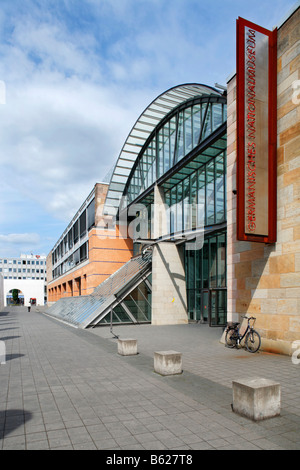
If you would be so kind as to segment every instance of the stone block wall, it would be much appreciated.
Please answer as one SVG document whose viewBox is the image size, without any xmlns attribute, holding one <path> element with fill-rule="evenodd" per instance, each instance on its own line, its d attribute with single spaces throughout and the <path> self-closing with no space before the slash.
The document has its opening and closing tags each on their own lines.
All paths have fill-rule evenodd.
<svg viewBox="0 0 300 470">
<path fill-rule="evenodd" d="M 300 94 L 295 93 L 296 88 L 300 89 L 299 57 L 300 43 L 300 8 L 278 29 L 278 45 L 277 52 L 278 62 L 277 85 L 277 243 L 270 245 L 256 243 L 236 241 L 236 196 L 233 192 L 236 188 L 236 79 L 235 75 L 228 83 L 228 116 L 227 127 L 228 137 L 227 160 L 227 196 L 228 212 L 227 216 L 228 230 L 227 265 L 228 285 L 228 320 L 239 320 L 243 313 L 257 317 L 256 326 L 262 336 L 262 349 L 291 355 L 293 341 L 300 339 L 300 118 Z"/>
</svg>

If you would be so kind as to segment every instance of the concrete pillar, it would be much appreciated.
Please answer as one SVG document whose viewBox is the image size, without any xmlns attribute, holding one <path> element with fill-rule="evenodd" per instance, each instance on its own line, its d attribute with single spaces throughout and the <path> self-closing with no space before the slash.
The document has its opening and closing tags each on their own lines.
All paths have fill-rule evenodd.
<svg viewBox="0 0 300 470">
<path fill-rule="evenodd" d="M 185 273 L 183 250 L 177 246 L 172 242 L 161 242 L 154 246 L 152 258 L 152 325 L 170 325 L 188 323 Z M 154 203 L 152 217 L 152 237 L 156 239 L 168 233 L 168 228 L 163 190 L 157 186 L 154 188 Z"/>
<path fill-rule="evenodd" d="M 180 249 L 172 242 L 162 242 L 153 248 L 152 264 L 152 325 L 179 324 L 188 323 L 186 287 L 185 273 L 183 256 Z"/>
<path fill-rule="evenodd" d="M 157 325 L 188 323 L 186 285 L 185 275 L 184 258 L 182 248 L 178 247 L 172 242 L 161 242 L 153 247 L 152 266 L 152 324 Z M 156 186 L 154 192 L 154 202 L 152 218 L 152 237 L 156 239 L 168 233 L 168 228 L 163 190 Z"/>
<path fill-rule="evenodd" d="M 164 195 L 163 189 L 156 185 L 154 189 L 154 203 L 152 213 L 152 224 L 151 228 L 152 234 L 152 238 L 156 239 L 163 236 L 167 234 L 169 229 L 167 222 L 167 215 L 166 211 L 167 207 L 165 204 Z"/>
</svg>

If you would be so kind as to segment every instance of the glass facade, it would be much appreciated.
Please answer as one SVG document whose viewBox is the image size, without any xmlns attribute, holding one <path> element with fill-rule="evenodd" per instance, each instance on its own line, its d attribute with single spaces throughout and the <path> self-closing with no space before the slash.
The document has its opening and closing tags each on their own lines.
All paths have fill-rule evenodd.
<svg viewBox="0 0 300 470">
<path fill-rule="evenodd" d="M 223 151 L 217 158 L 210 160 L 207 164 L 203 164 L 200 169 L 196 171 L 175 185 L 170 189 L 165 189 L 164 193 L 165 197 L 165 203 L 167 207 L 167 230 L 170 234 L 187 231 L 209 225 L 218 224 L 226 220 L 225 176 L 226 159 Z"/>
<path fill-rule="evenodd" d="M 156 179 L 158 175 L 157 170 L 156 140 L 152 140 L 152 133 L 162 127 L 161 123 L 165 124 L 170 119 L 164 119 L 168 116 L 175 110 L 171 117 L 174 117 L 179 109 L 187 108 L 194 104 L 200 103 L 199 98 L 203 96 L 207 98 L 218 100 L 223 95 L 220 91 L 213 87 L 197 83 L 190 83 L 173 87 L 165 91 L 154 99 L 137 119 L 122 147 L 117 161 L 110 175 L 110 182 L 104 206 L 104 210 L 107 215 L 116 216 L 120 206 L 120 201 L 122 197 L 130 175 L 138 160 L 142 149 L 143 154 L 151 139 L 152 144 L 156 148 L 149 146 L 147 150 L 143 164 L 142 174 L 143 180 L 146 173 L 145 184 L 148 188 Z M 166 128 L 160 137 L 160 139 L 166 140 L 171 133 L 171 143 L 174 143 L 175 138 L 174 129 L 174 121 L 169 122 L 170 129 L 168 133 Z M 173 160 L 172 155 L 173 150 L 171 150 L 171 157 L 165 166 L 165 168 L 172 165 Z M 194 141 L 197 141 L 197 133 L 194 133 Z M 135 176 L 138 182 L 140 176 L 138 173 Z M 196 116 L 193 122 L 197 128 L 196 120 Z M 182 105 L 188 102 L 189 106 Z M 151 165 L 151 171 L 147 170 Z"/>
<path fill-rule="evenodd" d="M 89 255 L 88 240 L 88 231 L 95 225 L 95 198 L 93 198 L 86 207 L 77 213 L 73 221 L 68 227 L 55 246 L 52 251 L 52 278 L 55 279 L 72 269 L 79 264 L 87 260 Z"/>
<path fill-rule="evenodd" d="M 220 326 L 226 323 L 226 203 L 226 97 L 203 96 L 184 103 L 166 116 L 149 137 L 139 155 L 128 179 L 124 193 L 128 205 L 138 202 L 144 205 L 148 212 L 148 238 L 154 239 L 152 220 L 154 212 L 154 187 L 156 183 L 162 191 L 166 214 L 166 224 L 164 238 L 187 234 L 202 229 L 204 233 L 204 247 L 185 250 L 185 260 L 188 315 L 189 320 L 208 323 L 212 326 Z"/>
<path fill-rule="evenodd" d="M 112 315 L 112 323 L 132 323 L 133 320 L 136 323 L 146 323 L 151 322 L 151 274 L 146 281 L 142 281 L 136 288 L 125 297 L 123 301 L 113 308 Z M 100 322 L 100 324 L 110 323 L 110 315 L 106 315 Z"/>
<path fill-rule="evenodd" d="M 208 322 L 212 326 L 217 326 L 224 325 L 226 321 L 226 231 L 222 231 L 206 236 L 201 250 L 189 250 L 185 252 L 187 292 L 189 319 L 202 322 Z"/>
<path fill-rule="evenodd" d="M 227 122 L 226 96 L 211 88 L 199 85 L 190 87 L 178 87 L 172 95 L 167 92 L 153 102 L 138 119 L 123 147 L 111 179 L 104 206 L 104 213 L 113 215 L 122 225 L 125 212 L 129 219 L 129 236 L 134 239 L 134 255 L 128 266 L 144 262 L 144 246 L 150 242 L 159 243 L 163 241 L 180 243 L 184 251 L 185 281 L 187 297 L 187 313 L 184 301 L 183 319 L 193 321 L 206 322 L 213 326 L 225 325 L 226 319 L 226 172 Z M 147 263 L 147 279 L 139 275 L 129 290 L 129 277 L 123 275 L 124 266 L 97 287 L 91 295 L 81 301 L 76 299 L 71 310 L 65 308 L 69 304 L 66 299 L 61 299 L 61 305 L 53 308 L 53 315 L 59 315 L 71 321 L 90 325 L 129 322 L 137 323 L 154 321 L 154 300 L 151 308 L 151 272 L 152 254 Z M 88 242 L 86 235 L 95 222 L 95 201 L 91 198 L 88 205 L 83 206 L 53 249 L 53 278 L 60 276 L 77 264 L 88 258 Z M 107 287 L 115 280 L 122 283 L 122 289 L 116 300 L 109 300 L 113 290 Z M 158 229 L 158 220 L 161 216 L 164 226 Z M 195 249 L 191 249 L 191 245 L 196 238 Z M 200 233 L 203 244 L 198 244 Z M 141 239 L 139 244 L 135 242 L 137 238 Z M 153 291 L 157 295 L 157 285 Z M 109 309 L 104 302 L 109 302 Z"/>
<path fill-rule="evenodd" d="M 226 121 L 226 102 L 220 98 L 202 97 L 197 100 L 192 100 L 192 104 L 186 104 L 185 107 L 181 106 L 165 118 L 163 123 L 151 134 L 140 154 L 132 171 L 127 184 L 126 195 L 130 204 L 133 201 L 160 178 L 164 175 L 187 155 L 196 148 L 217 129 Z"/>
</svg>

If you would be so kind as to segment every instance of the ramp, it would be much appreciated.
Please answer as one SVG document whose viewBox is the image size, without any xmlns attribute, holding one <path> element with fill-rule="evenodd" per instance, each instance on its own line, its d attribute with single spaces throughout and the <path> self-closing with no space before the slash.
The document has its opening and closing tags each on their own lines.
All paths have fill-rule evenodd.
<svg viewBox="0 0 300 470">
<path fill-rule="evenodd" d="M 95 288 L 94 292 L 88 296 L 70 297 L 65 297 L 60 299 L 45 312 L 48 315 L 73 326 L 79 328 L 83 328 L 94 327 L 101 324 L 110 323 L 111 313 L 113 323 L 138 323 L 151 321 L 151 276 L 152 258 L 150 253 L 144 256 L 141 255 L 133 258 L 122 266 L 121 268 Z"/>
</svg>

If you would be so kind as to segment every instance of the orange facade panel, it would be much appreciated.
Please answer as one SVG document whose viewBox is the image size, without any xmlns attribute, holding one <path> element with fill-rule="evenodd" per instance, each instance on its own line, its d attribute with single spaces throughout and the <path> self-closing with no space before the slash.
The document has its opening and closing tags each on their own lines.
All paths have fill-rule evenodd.
<svg viewBox="0 0 300 470">
<path fill-rule="evenodd" d="M 130 238 L 125 239 L 120 237 L 118 228 L 114 231 L 108 232 L 95 228 L 89 231 L 89 258 L 77 268 L 53 281 L 48 284 L 48 302 L 54 302 L 58 300 L 62 297 L 67 297 L 91 294 L 97 286 L 130 260 L 133 254 L 133 242 Z"/>
</svg>

